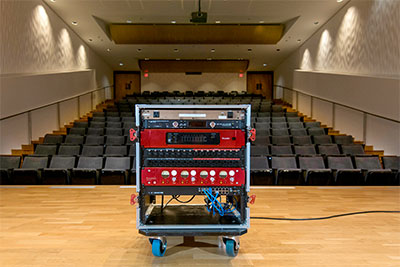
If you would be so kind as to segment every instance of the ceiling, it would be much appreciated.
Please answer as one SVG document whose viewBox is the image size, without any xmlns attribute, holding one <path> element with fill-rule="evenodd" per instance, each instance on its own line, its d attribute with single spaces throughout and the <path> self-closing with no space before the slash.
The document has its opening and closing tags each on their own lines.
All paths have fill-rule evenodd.
<svg viewBox="0 0 400 267">
<path fill-rule="evenodd" d="M 108 23 L 170 23 L 176 20 L 176 24 L 185 23 L 190 23 L 191 13 L 198 10 L 198 0 L 62 0 L 44 0 L 48 6 L 60 16 L 83 40 L 115 70 L 139 70 L 138 60 L 148 59 L 249 59 L 249 71 L 273 70 L 287 57 L 316 31 L 340 9 L 349 1 L 347 0 L 340 2 L 336 0 L 215 0 L 201 0 L 202 11 L 208 13 L 208 23 L 233 24 L 274 24 L 278 23 L 287 24 L 283 37 L 277 44 L 270 45 L 149 45 L 115 44 L 108 36 L 101 26 L 101 21 Z M 71 25 L 72 21 L 76 21 L 78 25 Z"/>
</svg>

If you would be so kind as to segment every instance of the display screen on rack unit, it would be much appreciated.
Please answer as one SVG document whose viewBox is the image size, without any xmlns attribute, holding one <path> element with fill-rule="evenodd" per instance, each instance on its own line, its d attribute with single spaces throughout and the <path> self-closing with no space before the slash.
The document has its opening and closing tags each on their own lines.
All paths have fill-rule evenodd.
<svg viewBox="0 0 400 267">
<path fill-rule="evenodd" d="M 171 132 L 167 133 L 167 144 L 188 144 L 205 145 L 214 144 L 216 145 L 220 143 L 220 137 L 219 133 L 184 133 L 174 132 Z"/>
</svg>

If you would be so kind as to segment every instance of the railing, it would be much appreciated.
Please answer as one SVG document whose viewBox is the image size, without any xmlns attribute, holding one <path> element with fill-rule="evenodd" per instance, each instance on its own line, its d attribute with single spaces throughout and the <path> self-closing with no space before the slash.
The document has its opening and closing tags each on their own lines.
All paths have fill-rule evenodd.
<svg viewBox="0 0 400 267">
<path fill-rule="evenodd" d="M 283 99 L 285 94 L 284 95 L 285 90 L 287 90 L 295 93 L 296 95 L 296 108 L 298 109 L 299 94 L 300 95 L 304 95 L 310 97 L 310 116 L 313 117 L 313 100 L 315 99 L 323 101 L 332 104 L 332 127 L 335 128 L 335 110 L 336 106 L 339 106 L 359 112 L 363 114 L 363 139 L 364 143 L 366 141 L 367 123 L 367 116 L 372 116 L 392 122 L 400 124 L 400 121 L 369 112 L 364 110 L 359 109 L 346 105 L 339 103 L 326 99 L 309 94 L 290 88 L 283 86 L 278 85 L 274 85 L 275 88 L 282 88 L 283 90 Z"/>
<path fill-rule="evenodd" d="M 105 100 L 106 98 L 106 90 L 109 88 L 113 88 L 113 85 L 109 85 L 111 86 L 107 86 L 95 89 L 84 93 L 67 98 L 57 101 L 44 105 L 31 109 L 11 115 L 1 118 L 0 117 L 0 121 L 2 121 L 16 117 L 22 115 L 27 114 L 28 122 L 28 137 L 29 141 L 32 141 L 32 122 L 31 113 L 38 110 L 52 106 L 56 105 L 57 113 L 57 124 L 59 128 L 60 126 L 61 119 L 60 112 L 60 105 L 61 103 L 75 99 L 77 100 L 77 116 L 79 119 L 80 115 L 80 98 L 89 94 L 90 94 L 91 108 L 92 111 L 95 107 L 94 106 L 94 93 L 99 91 L 103 91 L 103 94 L 102 99 Z"/>
</svg>

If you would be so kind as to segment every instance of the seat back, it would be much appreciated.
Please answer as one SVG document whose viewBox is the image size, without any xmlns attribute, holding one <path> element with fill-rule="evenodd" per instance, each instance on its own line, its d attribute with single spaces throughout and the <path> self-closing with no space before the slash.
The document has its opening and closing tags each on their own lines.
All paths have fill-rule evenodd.
<svg viewBox="0 0 400 267">
<path fill-rule="evenodd" d="M 74 127 L 72 129 L 71 127 L 68 133 L 70 135 L 85 135 L 86 133 L 86 128 L 82 128 Z"/>
<path fill-rule="evenodd" d="M 103 146 L 85 145 L 84 144 L 81 155 L 83 156 L 90 157 L 102 156 L 103 154 L 104 147 Z"/>
<path fill-rule="evenodd" d="M 342 154 L 351 155 L 360 155 L 365 154 L 363 146 L 360 144 L 354 144 L 350 145 L 343 145 L 341 146 L 342 150 Z"/>
<path fill-rule="evenodd" d="M 58 155 L 69 156 L 75 156 L 80 154 L 80 146 L 78 145 L 69 145 L 62 144 L 59 148 Z"/>
<path fill-rule="evenodd" d="M 307 145 L 312 144 L 311 137 L 307 135 L 308 136 L 295 136 L 291 137 L 293 138 L 293 144 L 298 145 Z"/>
<path fill-rule="evenodd" d="M 317 135 L 312 137 L 314 144 L 320 144 L 318 145 L 328 144 L 332 144 L 332 140 L 330 135 Z"/>
<path fill-rule="evenodd" d="M 337 170 L 346 169 L 354 169 L 352 161 L 350 157 L 343 157 L 341 156 L 337 157 L 333 156 L 328 156 L 327 159 L 327 163 L 329 168 Z"/>
<path fill-rule="evenodd" d="M 123 145 L 125 144 L 125 140 L 124 136 L 106 136 L 106 145 Z"/>
<path fill-rule="evenodd" d="M 48 164 L 48 157 L 40 157 L 32 156 L 28 156 L 24 158 L 23 163 L 21 168 L 24 169 L 39 169 L 46 168 Z"/>
<path fill-rule="evenodd" d="M 320 156 L 304 157 L 300 156 L 299 159 L 299 167 L 302 169 L 325 169 L 325 164 L 323 158 Z"/>
<path fill-rule="evenodd" d="M 330 145 L 319 145 L 318 148 L 319 154 L 326 155 L 340 155 L 340 152 L 338 146 L 336 144 L 332 144 Z"/>
<path fill-rule="evenodd" d="M 294 136 L 306 136 L 308 135 L 306 130 L 303 128 L 292 128 L 291 130 L 290 128 L 291 135 Z"/>
<path fill-rule="evenodd" d="M 268 161 L 266 157 L 251 157 L 250 163 L 250 167 L 251 171 L 264 171 L 269 169 L 269 166 Z"/>
<path fill-rule="evenodd" d="M 130 157 L 106 157 L 105 165 L 105 169 L 127 170 L 130 169 Z"/>
<path fill-rule="evenodd" d="M 87 134 L 88 136 L 91 135 L 101 136 L 104 135 L 104 128 L 96 128 L 90 127 L 89 129 L 88 127 Z"/>
<path fill-rule="evenodd" d="M 46 156 L 51 155 L 55 155 L 57 151 L 57 145 L 45 145 L 39 144 L 38 146 L 37 144 L 34 154 L 37 155 L 44 155 Z"/>
<path fill-rule="evenodd" d="M 294 145 L 295 154 L 302 155 L 315 155 L 316 153 L 315 146 L 313 145 L 301 145 L 303 146 L 296 145 L 295 147 Z"/>
<path fill-rule="evenodd" d="M 368 156 L 366 157 L 355 157 L 355 164 L 357 168 L 365 170 L 378 169 L 382 169 L 382 167 L 379 161 L 379 157 L 372 156 Z"/>
<path fill-rule="evenodd" d="M 101 169 L 103 164 L 103 158 L 101 157 L 88 157 L 82 156 L 81 158 L 80 156 L 78 163 L 77 168 L 84 168 L 97 169 Z"/>
<path fill-rule="evenodd" d="M 293 168 L 297 168 L 296 158 L 294 156 L 278 157 L 273 157 L 275 156 L 271 157 L 271 167 L 274 169 L 278 169 Z"/>
<path fill-rule="evenodd" d="M 292 149 L 293 148 L 289 145 L 274 145 L 272 146 L 271 147 L 271 154 L 274 155 L 288 155 L 293 154 Z"/>
<path fill-rule="evenodd" d="M 290 139 L 290 136 L 288 135 L 284 136 L 271 136 L 271 141 L 272 141 L 271 143 L 275 145 L 287 145 L 292 143 Z"/>
<path fill-rule="evenodd" d="M 59 144 L 63 142 L 64 136 L 62 135 L 56 135 L 50 134 L 46 134 L 44 138 L 43 144 Z"/>
<path fill-rule="evenodd" d="M 109 154 L 121 156 L 126 156 L 127 154 L 127 146 L 106 146 L 105 153 L 105 154 Z"/>
<path fill-rule="evenodd" d="M 58 168 L 67 169 L 71 169 L 75 167 L 75 157 L 71 157 L 67 156 L 68 157 L 62 156 L 53 156 L 51 159 L 49 168 Z"/>
<path fill-rule="evenodd" d="M 91 135 L 86 137 L 85 145 L 103 145 L 104 143 L 104 138 L 105 140 L 104 136 L 101 136 Z"/>
<path fill-rule="evenodd" d="M 400 157 L 398 156 L 385 156 L 381 158 L 385 169 L 400 170 Z"/>
<path fill-rule="evenodd" d="M 337 135 L 333 136 L 334 141 L 336 144 L 340 144 L 344 145 L 349 144 L 353 144 L 354 142 L 354 140 L 352 136 L 340 136 Z"/>
<path fill-rule="evenodd" d="M 255 155 L 262 156 L 269 155 L 269 147 L 267 146 L 255 146 L 251 148 L 251 155 Z"/>
<path fill-rule="evenodd" d="M 71 135 L 67 135 L 64 143 L 67 144 L 83 144 L 84 142 L 84 136 Z"/>
<path fill-rule="evenodd" d="M 21 157 L 17 156 L 0 156 L 0 169 L 4 170 L 11 169 L 19 168 L 21 161 Z"/>
<path fill-rule="evenodd" d="M 325 135 L 325 130 L 322 128 L 308 128 L 307 130 L 309 135 L 316 136 Z"/>
</svg>

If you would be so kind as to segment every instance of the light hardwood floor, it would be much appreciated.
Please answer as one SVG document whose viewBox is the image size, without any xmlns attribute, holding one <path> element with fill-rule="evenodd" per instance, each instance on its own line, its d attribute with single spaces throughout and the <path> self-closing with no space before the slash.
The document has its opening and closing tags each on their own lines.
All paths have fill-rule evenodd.
<svg viewBox="0 0 400 267">
<path fill-rule="evenodd" d="M 169 238 L 167 254 L 162 258 L 152 257 L 150 244 L 145 236 L 140 235 L 135 228 L 135 208 L 129 205 L 129 197 L 136 189 L 116 186 L 98 186 L 94 188 L 53 188 L 46 186 L 30 186 L 15 188 L 0 187 L 0 266 L 141 266 L 156 265 L 179 266 L 201 265 L 236 266 L 400 266 L 400 214 L 379 214 L 359 215 L 320 221 L 302 221 L 298 222 L 282 221 L 252 220 L 249 232 L 241 237 L 241 247 L 237 258 L 229 258 L 218 246 L 217 237 L 196 238 L 196 244 L 182 245 L 182 238 Z M 400 187 L 283 187 L 262 188 L 252 189 L 252 193 L 257 195 L 256 203 L 251 208 L 251 216 L 290 217 L 316 217 L 348 212 L 368 210 L 400 210 Z M 201 197 L 196 197 L 197 201 L 201 201 Z"/>
</svg>

